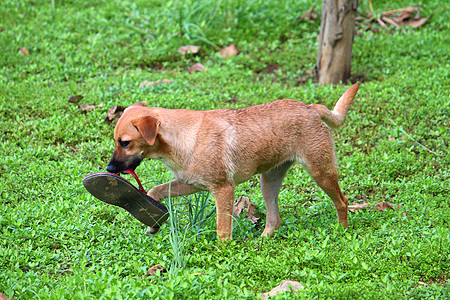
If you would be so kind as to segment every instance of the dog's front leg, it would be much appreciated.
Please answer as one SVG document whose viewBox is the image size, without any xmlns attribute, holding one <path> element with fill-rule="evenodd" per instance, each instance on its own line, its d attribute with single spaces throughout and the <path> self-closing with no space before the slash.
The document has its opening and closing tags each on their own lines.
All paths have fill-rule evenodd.
<svg viewBox="0 0 450 300">
<path fill-rule="evenodd" d="M 155 200 L 160 202 L 163 198 L 173 197 L 189 195 L 197 192 L 201 190 L 179 180 L 172 180 L 172 181 L 162 184 L 151 189 L 147 194 L 147 195 Z M 154 234 L 158 232 L 159 227 L 148 227 L 145 234 Z"/>
<path fill-rule="evenodd" d="M 160 202 L 160 200 L 166 198 L 170 197 L 174 197 L 188 195 L 198 192 L 200 189 L 194 187 L 182 181 L 176 179 L 169 182 L 162 184 L 151 189 L 147 194 L 147 195 L 155 200 Z"/>
<path fill-rule="evenodd" d="M 233 184 L 229 183 L 222 186 L 216 187 L 210 190 L 215 199 L 217 215 L 217 227 L 216 225 L 217 234 L 220 238 L 222 240 L 232 239 L 232 227 L 233 217 L 232 215 L 233 209 L 234 193 L 235 185 Z"/>
</svg>

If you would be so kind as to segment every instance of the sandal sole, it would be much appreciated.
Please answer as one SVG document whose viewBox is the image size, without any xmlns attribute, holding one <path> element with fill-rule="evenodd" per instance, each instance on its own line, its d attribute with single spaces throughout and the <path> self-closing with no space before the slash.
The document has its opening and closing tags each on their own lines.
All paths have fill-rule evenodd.
<svg viewBox="0 0 450 300">
<path fill-rule="evenodd" d="M 133 185 L 125 179 L 115 174 L 102 172 L 88 175 L 83 179 L 83 185 L 94 197 L 106 203 L 120 207 L 128 211 L 131 215 L 144 224 L 151 227 L 160 227 L 163 222 L 167 220 L 169 215 L 166 207 L 162 204 L 156 201 L 140 191 Z"/>
</svg>

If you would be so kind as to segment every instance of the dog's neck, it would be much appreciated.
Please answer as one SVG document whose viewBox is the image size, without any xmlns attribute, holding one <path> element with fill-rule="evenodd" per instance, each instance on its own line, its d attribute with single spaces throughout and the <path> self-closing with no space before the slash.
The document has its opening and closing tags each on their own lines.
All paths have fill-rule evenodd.
<svg viewBox="0 0 450 300">
<path fill-rule="evenodd" d="M 158 132 L 158 144 L 157 151 L 151 155 L 151 158 L 162 161 L 171 171 L 175 173 L 185 166 L 189 164 L 189 159 L 191 156 L 197 142 L 197 133 L 203 118 L 201 116 L 183 118 L 176 114 L 176 110 L 167 112 L 162 116 L 158 116 L 161 123 Z M 173 122 L 177 122 L 179 126 L 170 126 Z M 170 122 L 166 123 L 166 117 Z"/>
</svg>

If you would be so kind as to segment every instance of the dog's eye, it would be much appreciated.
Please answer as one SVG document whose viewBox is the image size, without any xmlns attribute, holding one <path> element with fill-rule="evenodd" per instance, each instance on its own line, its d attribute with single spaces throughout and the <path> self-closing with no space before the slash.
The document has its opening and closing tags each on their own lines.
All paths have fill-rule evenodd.
<svg viewBox="0 0 450 300">
<path fill-rule="evenodd" d="M 126 148 L 130 143 L 130 141 L 125 141 L 119 140 L 119 145 L 124 148 Z"/>
</svg>

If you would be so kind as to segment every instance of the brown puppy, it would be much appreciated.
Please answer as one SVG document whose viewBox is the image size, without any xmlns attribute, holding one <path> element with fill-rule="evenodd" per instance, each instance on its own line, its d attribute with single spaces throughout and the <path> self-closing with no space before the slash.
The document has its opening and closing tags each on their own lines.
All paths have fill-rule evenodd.
<svg viewBox="0 0 450 300">
<path fill-rule="evenodd" d="M 172 110 L 160 108 L 145 107 L 146 103 L 138 103 L 127 108 L 117 124 L 114 133 L 115 149 L 107 170 L 116 173 L 129 168 L 135 169 L 145 157 L 160 160 L 173 172 L 176 179 L 170 182 L 152 188 L 147 194 L 158 201 L 169 196 L 178 196 L 191 194 L 203 190 L 209 190 L 215 198 L 217 213 L 217 233 L 221 239 L 232 239 L 232 214 L 235 186 L 247 180 L 256 174 L 260 174 L 262 193 L 267 207 L 267 218 L 263 236 L 271 235 L 281 224 L 278 206 L 278 196 L 283 179 L 290 166 L 295 162 L 300 163 L 332 200 L 335 206 L 339 222 L 347 228 L 347 200 L 342 193 L 338 184 L 338 174 L 333 140 L 328 127 L 338 127 L 342 125 L 350 105 L 356 94 L 359 87 L 359 82 L 349 88 L 341 97 L 332 112 L 324 106 L 315 104 L 309 105 L 293 100 L 280 100 L 237 110 L 221 109 L 206 111 L 196 111 L 181 109 Z"/>
</svg>

